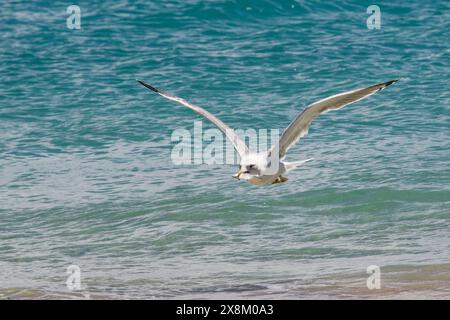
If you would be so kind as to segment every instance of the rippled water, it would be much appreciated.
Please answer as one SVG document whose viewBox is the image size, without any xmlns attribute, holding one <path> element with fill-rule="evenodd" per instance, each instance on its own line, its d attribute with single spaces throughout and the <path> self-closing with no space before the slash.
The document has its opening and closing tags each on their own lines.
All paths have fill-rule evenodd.
<svg viewBox="0 0 450 320">
<path fill-rule="evenodd" d="M 0 298 L 96 297 L 101 298 L 342 298 L 355 297 L 394 298 L 450 298 L 450 112 L 449 73 L 450 6 L 448 1 L 425 2 L 421 1 L 378 2 L 382 13 L 381 30 L 367 30 L 367 3 L 347 1 L 324 3 L 317 1 L 189 1 L 77 1 L 81 9 L 81 30 L 69 30 L 66 25 L 68 1 L 1 1 L 0 15 Z M 174 165 L 171 161 L 171 132 L 181 127 L 191 131 L 199 116 L 144 89 L 134 81 L 137 77 L 204 107 L 236 129 L 284 128 L 306 105 L 332 94 L 396 78 L 401 80 L 384 91 L 345 109 L 319 117 L 313 124 L 308 135 L 289 151 L 288 160 L 299 160 L 312 157 L 316 160 L 290 173 L 288 183 L 259 188 L 231 179 L 234 166 L 208 165 Z M 83 291 L 73 293 L 66 289 L 66 268 L 73 263 L 81 267 Z M 381 266 L 382 289 L 369 291 L 366 286 L 368 265 Z"/>
</svg>

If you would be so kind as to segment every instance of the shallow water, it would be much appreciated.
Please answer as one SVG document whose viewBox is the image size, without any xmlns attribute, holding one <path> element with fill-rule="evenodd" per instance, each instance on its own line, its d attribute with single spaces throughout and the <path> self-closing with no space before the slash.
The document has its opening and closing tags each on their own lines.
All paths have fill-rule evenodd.
<svg viewBox="0 0 450 320">
<path fill-rule="evenodd" d="M 367 30 L 367 5 L 356 1 L 324 4 L 318 1 L 217 1 L 195 1 L 150 2 L 146 1 L 81 1 L 81 30 L 71 30 L 66 27 L 66 2 L 40 1 L 26 2 L 2 1 L 0 12 L 0 298 L 306 298 L 449 298 L 450 157 L 449 61 L 450 7 L 448 0 L 429 3 L 418 1 L 379 2 L 382 14 L 381 30 Z M 236 168 L 229 165 L 176 165 L 171 162 L 171 133 L 180 127 L 191 131 L 199 116 L 148 91 L 135 82 L 136 77 L 181 96 L 211 111 L 235 129 L 283 129 L 306 105 L 329 95 L 399 77 L 400 82 L 369 98 L 315 120 L 308 135 L 289 151 L 287 160 L 316 159 L 289 174 L 288 183 L 258 188 L 230 178 Z M 81 268 L 82 290 L 73 294 L 66 287 L 66 268 L 73 263 Z M 366 267 L 373 264 L 381 267 L 382 289 L 368 291 Z M 213 127 L 204 120 L 204 129 Z"/>
</svg>

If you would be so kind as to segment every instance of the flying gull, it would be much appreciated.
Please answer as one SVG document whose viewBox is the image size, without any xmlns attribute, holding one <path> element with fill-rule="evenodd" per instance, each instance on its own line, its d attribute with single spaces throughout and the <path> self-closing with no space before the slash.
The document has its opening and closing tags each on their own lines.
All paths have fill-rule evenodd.
<svg viewBox="0 0 450 320">
<path fill-rule="evenodd" d="M 206 110 L 172 94 L 159 90 L 143 81 L 137 80 L 142 85 L 168 99 L 179 103 L 200 114 L 213 123 L 218 129 L 222 131 L 231 142 L 241 158 L 238 172 L 233 177 L 239 180 L 242 179 L 254 185 L 264 185 L 284 182 L 288 180 L 283 174 L 313 159 L 290 162 L 284 161 L 287 151 L 291 147 L 301 138 L 307 134 L 311 122 L 319 115 L 328 111 L 342 108 L 345 106 L 363 99 L 379 91 L 396 82 L 396 80 L 381 83 L 364 88 L 354 90 L 331 96 L 316 102 L 305 108 L 290 124 L 283 132 L 278 142 L 267 152 L 254 153 L 250 152 L 244 141 L 228 126 L 216 117 Z"/>
</svg>

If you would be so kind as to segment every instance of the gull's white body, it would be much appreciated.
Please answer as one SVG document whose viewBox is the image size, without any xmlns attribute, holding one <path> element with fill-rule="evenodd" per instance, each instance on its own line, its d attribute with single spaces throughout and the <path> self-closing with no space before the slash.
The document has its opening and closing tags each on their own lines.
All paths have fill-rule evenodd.
<svg viewBox="0 0 450 320">
<path fill-rule="evenodd" d="M 287 171 L 284 162 L 277 159 L 272 159 L 278 162 L 273 167 L 269 167 L 268 162 L 268 158 L 266 153 L 250 153 L 246 156 L 242 157 L 240 163 L 240 167 L 247 166 L 247 165 L 256 164 L 258 168 L 261 168 L 261 172 L 257 175 L 253 175 L 248 173 L 241 174 L 238 178 L 245 180 L 250 183 L 256 185 L 261 185 L 272 184 L 276 182 L 279 177 Z"/>
<path fill-rule="evenodd" d="M 287 172 L 284 163 L 280 161 L 279 165 L 279 169 L 273 174 L 270 175 L 266 174 L 254 176 L 247 174 L 241 175 L 240 178 L 241 179 L 245 180 L 254 185 L 262 185 L 273 184 L 279 182 L 277 183 L 285 182 L 280 180 L 280 176 Z"/>
<path fill-rule="evenodd" d="M 291 162 L 284 161 L 287 150 L 301 138 L 307 134 L 311 122 L 320 114 L 333 110 L 339 109 L 347 105 L 365 98 L 383 89 L 397 81 L 397 80 L 390 81 L 374 85 L 366 88 L 358 89 L 335 95 L 321 100 L 310 105 L 299 114 L 284 131 L 279 140 L 268 153 L 251 153 L 245 143 L 235 134 L 233 130 L 209 112 L 202 108 L 192 104 L 181 98 L 159 90 L 143 82 L 138 80 L 142 85 L 168 99 L 179 103 L 202 115 L 209 120 L 221 130 L 232 143 L 239 154 L 241 158 L 239 171 L 232 177 L 245 180 L 254 185 L 264 185 L 284 182 L 288 179 L 282 175 L 287 172 L 313 159 Z"/>
</svg>

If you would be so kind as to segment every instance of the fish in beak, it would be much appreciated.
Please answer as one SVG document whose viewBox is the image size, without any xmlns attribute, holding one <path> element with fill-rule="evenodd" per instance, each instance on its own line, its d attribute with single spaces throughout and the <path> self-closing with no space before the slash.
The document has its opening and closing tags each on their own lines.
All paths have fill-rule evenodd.
<svg viewBox="0 0 450 320">
<path fill-rule="evenodd" d="M 235 178 L 239 180 L 240 180 L 240 176 L 243 174 L 248 173 L 249 172 L 243 169 L 239 169 L 239 171 L 234 175 L 232 176 Z"/>
</svg>

